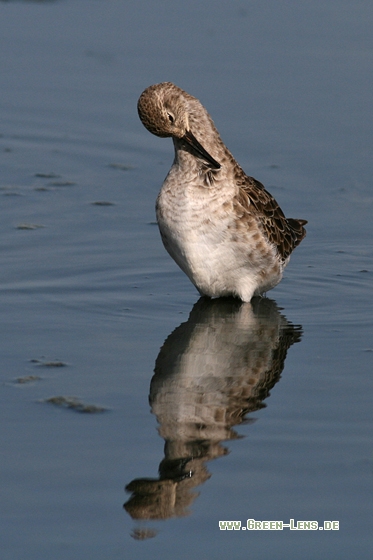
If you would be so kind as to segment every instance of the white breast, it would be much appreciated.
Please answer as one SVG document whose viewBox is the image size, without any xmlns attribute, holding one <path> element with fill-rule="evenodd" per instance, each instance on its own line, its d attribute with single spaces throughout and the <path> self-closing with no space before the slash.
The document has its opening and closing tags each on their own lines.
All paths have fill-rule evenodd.
<svg viewBox="0 0 373 560">
<path fill-rule="evenodd" d="M 208 188 L 196 188 L 184 183 L 183 188 L 175 188 L 175 182 L 168 176 L 157 199 L 157 218 L 163 242 L 168 252 L 201 293 L 210 297 L 218 297 L 232 295 L 238 296 L 245 301 L 249 301 L 254 293 L 269 289 L 278 283 L 281 278 L 280 270 L 276 270 L 269 282 L 262 277 L 261 270 L 268 268 L 268 258 L 274 260 L 273 251 L 263 243 L 264 250 L 258 250 L 256 220 L 252 220 L 252 227 L 238 228 L 233 208 L 234 189 Z"/>
</svg>

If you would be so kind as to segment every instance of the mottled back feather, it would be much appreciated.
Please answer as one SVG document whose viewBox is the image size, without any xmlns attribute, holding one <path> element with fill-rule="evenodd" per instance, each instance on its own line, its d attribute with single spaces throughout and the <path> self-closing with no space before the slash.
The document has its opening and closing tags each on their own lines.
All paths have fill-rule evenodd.
<svg viewBox="0 0 373 560">
<path fill-rule="evenodd" d="M 252 177 L 246 175 L 240 167 L 236 174 L 236 179 L 237 183 L 240 188 L 239 195 L 239 202 L 249 213 L 254 215 L 258 221 L 269 242 L 273 244 L 277 249 L 281 259 L 286 260 L 290 255 L 294 249 L 302 240 L 306 236 L 306 231 L 303 227 L 308 221 L 289 218 L 287 219 L 279 206 L 277 202 L 261 183 Z M 254 208 L 255 212 L 250 208 L 251 204 Z"/>
</svg>

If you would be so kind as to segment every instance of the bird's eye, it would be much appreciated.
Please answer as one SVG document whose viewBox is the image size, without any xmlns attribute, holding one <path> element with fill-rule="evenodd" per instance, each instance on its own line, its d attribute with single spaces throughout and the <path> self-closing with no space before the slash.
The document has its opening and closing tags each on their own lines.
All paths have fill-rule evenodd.
<svg viewBox="0 0 373 560">
<path fill-rule="evenodd" d="M 168 113 L 167 114 L 168 118 L 170 122 L 170 123 L 174 123 L 174 118 L 172 114 Z"/>
</svg>

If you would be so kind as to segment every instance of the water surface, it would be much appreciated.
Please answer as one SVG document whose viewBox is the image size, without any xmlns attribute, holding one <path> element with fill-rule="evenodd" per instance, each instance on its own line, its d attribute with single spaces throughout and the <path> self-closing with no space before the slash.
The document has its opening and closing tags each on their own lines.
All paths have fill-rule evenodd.
<svg viewBox="0 0 373 560">
<path fill-rule="evenodd" d="M 2 559 L 10 560 L 97 558 L 279 558 L 370 558 L 372 513 L 372 231 L 372 11 L 370 2 L 203 2 L 62 1 L 57 2 L 0 2 L 1 82 L 0 178 L 1 280 L 0 284 L 1 338 Z M 265 184 L 288 216 L 308 219 L 307 237 L 294 254 L 281 284 L 253 307 L 230 301 L 204 302 L 163 249 L 155 223 L 154 200 L 173 159 L 172 142 L 151 136 L 142 126 L 136 114 L 137 97 L 147 85 L 169 79 L 200 99 L 210 112 L 225 142 L 247 172 Z M 339 520 L 340 531 L 220 531 L 219 520 L 248 520 Z"/>
</svg>

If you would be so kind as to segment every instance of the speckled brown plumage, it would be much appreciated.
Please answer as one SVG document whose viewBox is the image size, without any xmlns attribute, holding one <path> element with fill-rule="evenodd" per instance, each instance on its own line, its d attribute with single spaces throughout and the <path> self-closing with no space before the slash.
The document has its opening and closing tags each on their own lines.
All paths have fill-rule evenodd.
<svg viewBox="0 0 373 560">
<path fill-rule="evenodd" d="M 214 297 L 231 295 L 240 297 L 244 301 L 249 301 L 253 295 L 262 293 L 272 288 L 281 280 L 282 274 L 292 252 L 305 236 L 305 220 L 287 219 L 276 201 L 257 180 L 246 175 L 222 141 L 210 115 L 198 100 L 170 82 L 152 85 L 142 93 L 138 102 L 138 113 L 145 127 L 154 134 L 161 137 L 172 137 L 175 149 L 175 159 L 157 199 L 157 217 L 162 239 L 166 249 L 203 295 Z"/>
<path fill-rule="evenodd" d="M 293 219 L 291 218 L 287 219 L 276 201 L 269 192 L 265 189 L 264 185 L 252 177 L 248 176 L 240 169 L 237 175 L 237 183 L 240 187 L 238 199 L 248 212 L 251 212 L 250 205 L 254 206 L 257 218 L 263 230 L 269 241 L 275 245 L 282 259 L 286 260 L 290 255 L 296 246 L 298 246 L 307 233 L 303 226 L 308 222 L 305 220 Z"/>
</svg>

